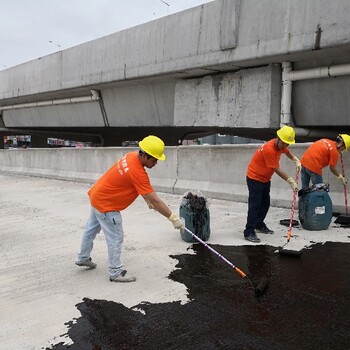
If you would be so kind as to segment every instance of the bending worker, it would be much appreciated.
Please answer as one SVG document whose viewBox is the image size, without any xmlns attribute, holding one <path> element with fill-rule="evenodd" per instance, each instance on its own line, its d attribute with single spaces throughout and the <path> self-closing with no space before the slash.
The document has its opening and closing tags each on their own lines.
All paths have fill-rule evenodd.
<svg viewBox="0 0 350 350">
<path fill-rule="evenodd" d="M 139 144 L 140 150 L 127 153 L 114 164 L 105 174 L 100 177 L 88 193 L 91 204 L 90 216 L 86 224 L 82 239 L 80 251 L 77 255 L 75 263 L 80 266 L 84 266 L 95 269 L 96 265 L 92 260 L 90 255 L 93 247 L 93 242 L 97 234 L 102 230 L 105 236 L 108 252 L 108 268 L 110 281 L 115 282 L 132 282 L 137 279 L 128 273 L 124 268 L 121 260 L 122 246 L 124 234 L 122 223 L 121 211 L 129 206 L 140 195 L 144 198 L 150 209 L 154 209 L 171 221 L 175 229 L 183 229 L 183 224 L 179 217 L 171 211 L 168 207 L 158 196 L 152 187 L 147 173 L 144 168 L 152 168 L 156 165 L 158 160 L 165 160 L 164 147 L 164 143 L 160 138 L 151 135 L 144 138 Z"/>
<path fill-rule="evenodd" d="M 350 146 L 350 136 L 346 134 L 340 134 L 335 141 L 325 138 L 319 140 L 310 145 L 309 147 L 305 152 L 301 159 L 302 168 L 301 173 L 302 189 L 309 188 L 310 180 L 313 185 L 320 183 L 323 183 L 322 170 L 325 167 L 329 165 L 330 170 L 344 186 L 348 182 L 336 168 L 339 156 L 339 153 L 345 150 L 347 151 Z"/>
<path fill-rule="evenodd" d="M 275 233 L 267 227 L 264 221 L 270 206 L 270 191 L 272 175 L 275 173 L 289 183 L 293 191 L 297 191 L 298 187 L 297 182 L 280 168 L 279 161 L 282 154 L 284 154 L 295 163 L 298 172 L 301 167 L 299 159 L 290 152 L 287 148 L 290 144 L 295 144 L 295 132 L 293 128 L 289 126 L 284 126 L 277 131 L 277 137 L 262 145 L 255 153 L 250 161 L 246 175 L 246 179 L 249 193 L 248 202 L 248 214 L 246 226 L 244 232 L 244 238 L 257 244 L 261 240 L 256 236 L 256 232 L 267 234 Z"/>
</svg>

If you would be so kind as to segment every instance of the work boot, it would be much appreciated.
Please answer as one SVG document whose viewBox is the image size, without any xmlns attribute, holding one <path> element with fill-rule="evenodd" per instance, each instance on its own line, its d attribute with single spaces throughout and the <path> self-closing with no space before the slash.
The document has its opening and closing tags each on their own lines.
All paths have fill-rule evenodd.
<svg viewBox="0 0 350 350">
<path fill-rule="evenodd" d="M 254 243 L 259 243 L 260 241 L 260 240 L 256 235 L 254 232 L 253 234 L 252 234 L 245 236 L 244 236 L 246 240 L 250 241 Z"/>
<path fill-rule="evenodd" d="M 113 282 L 132 282 L 136 281 L 136 277 L 135 277 L 131 275 L 127 275 L 127 271 L 125 270 L 124 270 L 117 276 L 110 276 L 110 281 Z"/>
<path fill-rule="evenodd" d="M 93 269 L 96 268 L 97 264 L 93 263 L 91 258 L 88 259 L 82 262 L 75 262 L 76 265 L 91 268 L 89 269 Z"/>
<path fill-rule="evenodd" d="M 256 227 L 255 231 L 259 233 L 268 234 L 274 234 L 274 231 L 270 230 L 269 228 L 265 226 L 265 227 L 258 229 Z"/>
</svg>

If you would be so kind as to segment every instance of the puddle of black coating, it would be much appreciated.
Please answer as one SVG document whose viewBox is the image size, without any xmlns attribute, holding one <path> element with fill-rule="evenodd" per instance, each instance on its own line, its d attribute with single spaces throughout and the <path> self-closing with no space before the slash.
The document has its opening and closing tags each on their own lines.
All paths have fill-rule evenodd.
<svg viewBox="0 0 350 350">
<path fill-rule="evenodd" d="M 185 284 L 191 301 L 183 305 L 179 302 L 156 304 L 142 303 L 131 309 L 113 301 L 84 299 L 77 307 L 83 316 L 68 324 L 68 335 L 74 343 L 70 345 L 58 344 L 49 349 L 113 350 L 118 349 L 199 349 L 333 349 L 348 349 L 350 342 L 350 244 L 328 243 L 322 245 L 318 244 L 304 251 L 300 258 L 280 256 L 274 252 L 276 248 L 261 245 L 237 247 L 211 245 L 215 250 L 249 274 L 255 286 L 263 276 L 269 277 L 270 285 L 266 293 L 257 299 L 247 283 L 225 263 L 202 245 L 193 245 L 196 254 L 187 254 L 172 256 L 180 262 L 168 278 Z M 143 309 L 145 314 L 136 310 Z"/>
</svg>

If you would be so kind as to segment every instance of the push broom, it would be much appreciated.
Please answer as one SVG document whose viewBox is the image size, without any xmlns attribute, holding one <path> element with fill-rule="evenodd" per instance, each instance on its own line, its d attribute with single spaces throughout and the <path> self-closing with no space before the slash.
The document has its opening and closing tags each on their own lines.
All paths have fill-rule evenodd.
<svg viewBox="0 0 350 350">
<path fill-rule="evenodd" d="M 196 240 L 203 245 L 213 253 L 216 255 L 226 263 L 237 273 L 244 279 L 246 279 L 257 297 L 262 296 L 268 287 L 269 283 L 268 279 L 264 276 L 259 283 L 256 288 L 254 286 L 252 282 L 246 274 L 246 273 L 236 266 L 231 262 L 219 253 L 188 229 L 185 226 L 184 229 L 185 230 Z"/>
</svg>

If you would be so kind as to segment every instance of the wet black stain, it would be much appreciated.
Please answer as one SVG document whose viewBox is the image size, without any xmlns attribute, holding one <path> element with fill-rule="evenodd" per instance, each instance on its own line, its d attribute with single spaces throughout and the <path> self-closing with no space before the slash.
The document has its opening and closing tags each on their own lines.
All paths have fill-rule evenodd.
<svg viewBox="0 0 350 350">
<path fill-rule="evenodd" d="M 313 50 L 320 50 L 321 39 L 322 30 L 319 24 L 317 26 L 316 33 L 315 31 L 316 34 L 314 46 Z"/>
<path fill-rule="evenodd" d="M 237 247 L 211 245 L 214 249 L 248 273 L 254 284 L 266 276 L 270 281 L 269 290 L 261 297 L 257 299 L 248 284 L 224 262 L 201 245 L 194 244 L 193 249 L 196 254 L 185 254 L 172 257 L 178 260 L 177 268 L 168 276 L 173 280 L 185 284 L 188 289 L 189 302 L 183 305 L 179 301 L 160 304 L 141 303 L 130 309 L 121 304 L 110 301 L 85 299 L 77 305 L 82 317 L 68 323 L 68 335 L 75 344 L 69 345 L 58 344 L 49 349 L 94 350 L 137 349 L 202 349 L 302 349 L 348 349 L 350 342 L 350 258 L 350 244 L 332 243 L 328 242 L 324 245 L 318 244 L 304 251 L 301 258 L 285 257 L 275 253 L 276 248 L 262 245 Z M 139 312 L 140 308 L 145 314 Z"/>
<path fill-rule="evenodd" d="M 217 101 L 219 101 L 219 95 L 221 86 L 223 79 L 223 75 L 215 75 L 213 76 L 212 77 L 212 87 L 213 87 L 216 100 Z"/>
</svg>

